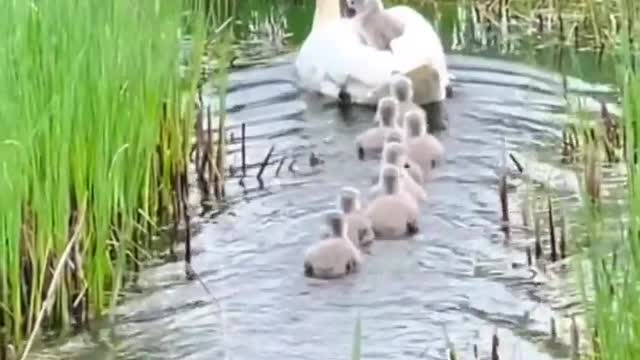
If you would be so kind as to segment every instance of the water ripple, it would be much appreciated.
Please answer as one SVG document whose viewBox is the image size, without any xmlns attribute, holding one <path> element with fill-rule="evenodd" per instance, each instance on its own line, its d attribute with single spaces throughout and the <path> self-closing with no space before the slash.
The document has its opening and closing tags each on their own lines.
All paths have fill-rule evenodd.
<svg viewBox="0 0 640 360">
<path fill-rule="evenodd" d="M 185 282 L 174 274 L 182 274 L 182 264 L 169 263 L 144 273 L 143 282 L 166 284 L 121 305 L 115 343 L 125 358 L 200 359 L 220 358 L 223 347 L 236 359 L 339 359 L 349 355 L 356 316 L 361 314 L 365 359 L 443 359 L 445 352 L 443 324 L 464 358 L 476 343 L 486 355 L 493 329 L 498 326 L 505 355 L 516 347 L 532 360 L 557 358 L 543 345 L 552 311 L 549 305 L 536 300 L 527 289 L 533 288 L 529 272 L 512 268 L 514 258 L 497 227 L 499 211 L 496 176 L 504 139 L 509 150 L 540 146 L 558 137 L 561 123 L 567 116 L 558 76 L 503 61 L 454 56 L 451 61 L 456 80 L 456 97 L 447 100 L 451 128 L 439 135 L 448 153 L 426 188 L 430 196 L 420 221 L 423 232 L 411 240 L 377 243 L 359 274 L 331 282 L 304 278 L 301 265 L 304 249 L 316 241 L 324 230 L 321 213 L 335 205 L 337 191 L 344 185 L 356 186 L 366 193 L 377 172 L 377 162 L 357 161 L 352 142 L 357 133 L 371 126 L 372 109 L 357 108 L 345 116 L 336 107 L 311 103 L 292 83 L 291 61 L 232 73 L 228 105 L 232 109 L 229 126 L 237 140 L 239 124 L 247 124 L 247 155 L 250 163 L 260 163 L 270 145 L 276 144 L 276 156 L 296 157 L 300 173 L 283 172 L 276 178 L 271 167 L 265 173 L 265 189 L 243 189 L 238 185 L 229 184 L 233 215 L 226 213 L 208 221 L 193 242 L 203 250 L 192 260 L 202 279 L 224 308 L 227 327 L 223 342 L 219 309 L 197 282 Z M 312 151 L 325 162 L 312 170 L 304 158 Z M 231 144 L 232 164 L 237 167 L 238 141 Z M 81 358 L 76 348 L 67 344 L 77 358 Z M 564 306 L 559 300 L 553 306 Z"/>
</svg>

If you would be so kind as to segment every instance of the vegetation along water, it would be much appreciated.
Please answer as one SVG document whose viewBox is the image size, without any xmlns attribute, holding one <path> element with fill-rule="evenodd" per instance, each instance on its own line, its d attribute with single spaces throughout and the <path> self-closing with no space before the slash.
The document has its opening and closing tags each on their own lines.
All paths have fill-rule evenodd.
<svg viewBox="0 0 640 360">
<path fill-rule="evenodd" d="M 334 207 L 341 187 L 356 186 L 366 198 L 379 170 L 370 162 L 358 160 L 352 143 L 357 134 L 371 127 L 372 109 L 356 106 L 345 109 L 324 98 L 303 93 L 294 72 L 295 54 L 311 30 L 316 0 L 194 0 L 2 1 L 0 27 L 5 44 L 0 49 L 0 360 L 22 358 L 209 359 L 213 358 L 356 359 L 637 359 L 640 353 L 639 330 L 640 203 L 637 156 L 640 136 L 640 80 L 636 74 L 640 8 L 635 0 L 384 0 L 385 6 L 408 4 L 432 22 L 445 47 L 454 95 L 445 100 L 449 128 L 436 134 L 447 152 L 425 187 L 428 198 L 419 219 L 421 232 L 408 241 L 376 242 L 360 272 L 339 280 L 317 281 L 303 276 L 303 252 L 323 234 L 323 212 Z"/>
</svg>

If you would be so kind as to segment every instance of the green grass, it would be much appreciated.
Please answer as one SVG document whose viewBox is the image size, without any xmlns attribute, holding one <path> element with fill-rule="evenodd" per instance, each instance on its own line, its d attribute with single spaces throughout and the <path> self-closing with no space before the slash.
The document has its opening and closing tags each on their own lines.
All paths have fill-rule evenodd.
<svg viewBox="0 0 640 360">
<path fill-rule="evenodd" d="M 640 351 L 640 264 L 640 182 L 638 177 L 640 169 L 633 159 L 633 155 L 628 155 L 626 160 L 628 190 L 627 195 L 627 209 L 620 217 L 626 220 L 622 225 L 621 236 L 615 237 L 602 231 L 602 218 L 591 204 L 585 204 L 587 216 L 591 217 L 593 227 L 588 240 L 593 245 L 588 251 L 588 264 L 580 269 L 584 297 L 589 310 L 587 320 L 593 358 L 598 359 L 616 360 L 637 359 Z M 619 0 L 618 4 L 625 15 L 622 20 L 620 37 L 615 38 L 618 84 L 623 96 L 623 127 L 626 133 L 626 154 L 632 154 L 640 150 L 640 132 L 637 124 L 640 120 L 640 79 L 633 69 L 637 48 L 630 44 L 630 38 L 640 38 L 640 31 L 633 22 L 640 14 L 636 5 L 628 6 L 634 2 Z"/>
<path fill-rule="evenodd" d="M 167 221 L 177 210 L 173 205 L 175 178 L 186 171 L 193 130 L 193 105 L 207 25 L 202 6 L 198 0 L 120 0 L 86 1 L 56 0 L 24 1 L 0 0 L 0 35 L 4 42 L 0 50 L 0 233 L 0 327 L 6 336 L 0 336 L 22 350 L 26 335 L 38 330 L 35 319 L 43 313 L 42 329 L 67 329 L 101 315 L 117 301 L 128 270 L 137 267 L 157 225 Z M 190 68 L 183 77 L 179 74 L 181 46 L 187 28 L 192 42 L 187 56 Z M 50 311 L 43 312 L 44 301 L 49 299 Z M 74 242 L 62 257 L 72 238 Z"/>
</svg>

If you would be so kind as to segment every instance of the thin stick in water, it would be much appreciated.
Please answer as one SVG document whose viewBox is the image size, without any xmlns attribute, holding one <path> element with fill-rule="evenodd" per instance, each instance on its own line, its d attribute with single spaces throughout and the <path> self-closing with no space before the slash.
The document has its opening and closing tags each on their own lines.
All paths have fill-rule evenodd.
<svg viewBox="0 0 640 360">
<path fill-rule="evenodd" d="M 296 159 L 292 159 L 288 167 L 288 171 L 293 174 L 297 173 L 296 172 L 295 169 Z"/>
<path fill-rule="evenodd" d="M 566 257 L 566 240 L 567 234 L 566 223 L 566 219 L 564 215 L 561 217 L 560 228 L 560 255 L 561 259 L 565 259 Z"/>
<path fill-rule="evenodd" d="M 185 243 L 185 263 L 189 266 L 185 268 L 185 272 L 186 276 L 189 280 L 193 280 L 193 274 L 189 270 L 189 269 L 191 262 L 191 241 L 190 220 L 190 216 L 188 210 L 188 179 L 187 170 L 185 169 L 180 177 L 180 189 L 177 190 L 181 192 L 181 202 L 186 234 Z"/>
<path fill-rule="evenodd" d="M 492 338 L 492 345 L 491 360 L 500 360 L 499 354 L 498 352 L 499 344 L 499 340 L 497 332 L 497 330 L 495 330 L 493 335 Z"/>
<path fill-rule="evenodd" d="M 502 229 L 506 232 L 509 228 L 509 209 L 507 191 L 507 185 L 506 174 L 503 174 L 500 179 L 499 185 L 500 199 L 502 214 Z"/>
<path fill-rule="evenodd" d="M 246 135 L 246 124 L 242 122 L 241 129 L 241 147 L 242 167 L 242 171 L 243 177 L 246 176 L 246 147 L 245 143 Z"/>
<path fill-rule="evenodd" d="M 520 173 L 522 173 L 524 172 L 524 168 L 522 164 L 518 161 L 512 153 L 509 153 L 509 156 L 511 160 L 514 164 Z"/>
<path fill-rule="evenodd" d="M 275 173 L 275 176 L 278 177 L 282 167 L 283 167 L 285 161 L 287 157 L 285 156 L 283 156 L 279 162 L 278 166 Z"/>
<path fill-rule="evenodd" d="M 262 180 L 262 175 L 265 169 L 269 163 L 270 158 L 274 150 L 275 146 L 276 145 L 272 145 L 269 150 L 267 154 L 263 160 L 260 167 L 259 171 L 256 177 L 258 180 Z"/>
<path fill-rule="evenodd" d="M 556 243 L 555 226 L 554 227 L 553 209 L 552 204 L 550 196 L 547 198 L 548 208 L 548 217 L 549 227 L 550 241 L 551 261 L 555 263 L 558 259 Z"/>
<path fill-rule="evenodd" d="M 542 245 L 541 242 L 540 226 L 541 219 L 537 218 L 536 217 L 534 225 L 535 243 L 535 256 L 536 260 L 542 259 L 543 255 Z"/>
</svg>

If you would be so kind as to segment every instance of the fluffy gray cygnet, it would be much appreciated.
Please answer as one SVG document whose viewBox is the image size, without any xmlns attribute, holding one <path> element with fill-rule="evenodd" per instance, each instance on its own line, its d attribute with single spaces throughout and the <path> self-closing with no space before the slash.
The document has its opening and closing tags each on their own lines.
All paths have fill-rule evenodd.
<svg viewBox="0 0 640 360">
<path fill-rule="evenodd" d="M 354 19 L 357 23 L 358 27 L 358 33 L 366 45 L 374 47 L 380 50 L 389 50 L 391 41 L 396 38 L 401 36 L 404 31 L 404 24 L 385 11 L 384 6 L 381 0 L 347 0 L 349 7 L 354 10 L 355 14 Z"/>
</svg>

